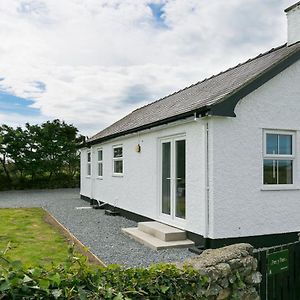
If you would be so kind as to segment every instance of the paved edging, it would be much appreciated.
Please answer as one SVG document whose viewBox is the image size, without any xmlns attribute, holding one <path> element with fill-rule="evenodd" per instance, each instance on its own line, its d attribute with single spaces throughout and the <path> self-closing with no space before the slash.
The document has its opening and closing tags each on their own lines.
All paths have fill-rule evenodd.
<svg viewBox="0 0 300 300">
<path fill-rule="evenodd" d="M 58 229 L 69 241 L 73 242 L 77 250 L 79 251 L 86 256 L 87 256 L 89 262 L 106 267 L 105 263 L 101 260 L 93 253 L 81 242 L 63 225 L 48 211 L 44 208 L 43 209 L 46 213 L 46 217 L 48 218 L 44 220 L 52 225 L 55 225 Z"/>
</svg>

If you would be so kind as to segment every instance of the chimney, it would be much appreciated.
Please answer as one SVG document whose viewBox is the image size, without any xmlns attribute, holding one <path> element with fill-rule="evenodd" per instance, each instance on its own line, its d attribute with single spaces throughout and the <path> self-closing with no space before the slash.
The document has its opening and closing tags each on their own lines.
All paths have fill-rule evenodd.
<svg viewBox="0 0 300 300">
<path fill-rule="evenodd" d="M 300 1 L 287 8 L 285 11 L 287 15 L 288 27 L 288 40 L 287 44 L 288 46 L 300 41 Z"/>
</svg>

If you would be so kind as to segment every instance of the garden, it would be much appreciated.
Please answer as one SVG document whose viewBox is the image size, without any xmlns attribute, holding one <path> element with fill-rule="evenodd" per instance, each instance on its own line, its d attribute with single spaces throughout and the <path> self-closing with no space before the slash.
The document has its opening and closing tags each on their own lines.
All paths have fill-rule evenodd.
<svg viewBox="0 0 300 300">
<path fill-rule="evenodd" d="M 78 252 L 57 229 L 47 222 L 47 212 L 40 208 L 1 208 L 0 213 L 0 249 L 4 249 L 0 253 L 0 299 L 128 299 L 201 299 L 205 290 L 208 286 L 207 278 L 191 268 L 181 270 L 173 265 L 166 264 L 154 265 L 149 268 L 125 268 L 115 265 L 107 267 L 101 267 L 90 264 L 85 256 Z"/>
<path fill-rule="evenodd" d="M 48 215 L 46 211 L 40 208 L 2 208 L 0 211 L 0 247 L 6 254 L 6 259 L 14 261 L 21 261 L 27 267 L 42 265 L 48 267 L 53 263 L 58 264 L 65 262 L 68 257 L 68 250 L 69 244 L 65 237 L 53 226 L 46 221 Z"/>
</svg>

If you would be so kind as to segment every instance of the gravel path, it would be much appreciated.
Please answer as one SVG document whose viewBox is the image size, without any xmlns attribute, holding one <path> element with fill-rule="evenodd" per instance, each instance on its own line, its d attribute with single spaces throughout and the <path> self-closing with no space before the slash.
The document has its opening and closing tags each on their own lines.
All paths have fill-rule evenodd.
<svg viewBox="0 0 300 300">
<path fill-rule="evenodd" d="M 49 211 L 53 216 L 67 228 L 85 245 L 106 264 L 121 264 L 129 267 L 136 266 L 147 266 L 152 263 L 181 261 L 186 258 L 194 255 L 186 249 L 172 249 L 156 251 L 150 249 L 140 244 L 126 236 L 121 232 L 121 227 L 136 227 L 137 223 L 122 217 L 115 217 L 104 215 L 104 210 L 84 209 L 76 209 L 76 207 L 88 207 L 89 203 L 80 199 L 78 189 L 57 189 L 59 190 L 23 191 L 18 191 L 0 192 L 0 208 L 11 207 L 42 207 Z"/>
</svg>

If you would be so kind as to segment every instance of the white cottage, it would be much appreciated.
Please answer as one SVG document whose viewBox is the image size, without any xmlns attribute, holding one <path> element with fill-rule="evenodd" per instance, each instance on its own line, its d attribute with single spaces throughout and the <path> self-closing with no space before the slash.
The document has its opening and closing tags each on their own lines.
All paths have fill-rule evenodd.
<svg viewBox="0 0 300 300">
<path fill-rule="evenodd" d="M 139 221 L 154 220 L 187 231 L 189 238 L 206 247 L 216 247 L 239 241 L 247 241 L 258 247 L 294 241 L 300 228 L 300 1 L 286 10 L 288 21 L 288 43 L 258 56 L 226 71 L 156 101 L 136 110 L 89 139 L 81 150 L 81 195 L 83 199 L 95 199 L 118 208 L 120 213 Z"/>
</svg>

